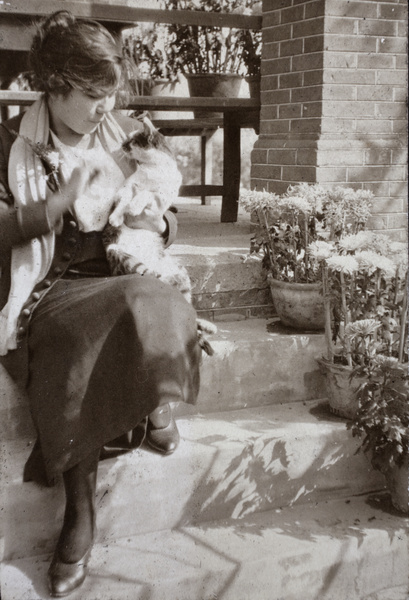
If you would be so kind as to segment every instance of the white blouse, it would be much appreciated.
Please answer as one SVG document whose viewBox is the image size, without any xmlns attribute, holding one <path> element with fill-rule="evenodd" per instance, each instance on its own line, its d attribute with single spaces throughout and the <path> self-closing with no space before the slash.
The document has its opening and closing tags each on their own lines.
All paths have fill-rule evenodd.
<svg viewBox="0 0 409 600">
<path fill-rule="evenodd" d="M 107 223 L 112 207 L 114 195 L 125 179 L 125 173 L 117 163 L 121 162 L 120 149 L 115 154 L 119 154 L 116 162 L 113 156 L 103 145 L 97 133 L 84 136 L 79 145 L 74 147 L 63 144 L 55 134 L 51 132 L 54 145 L 59 152 L 63 163 L 62 167 L 65 179 L 69 179 L 75 167 L 85 165 L 90 171 L 97 167 L 101 171 L 99 175 L 89 188 L 86 195 L 80 197 L 75 201 L 71 210 L 78 222 L 79 228 L 82 232 L 102 231 Z"/>
</svg>

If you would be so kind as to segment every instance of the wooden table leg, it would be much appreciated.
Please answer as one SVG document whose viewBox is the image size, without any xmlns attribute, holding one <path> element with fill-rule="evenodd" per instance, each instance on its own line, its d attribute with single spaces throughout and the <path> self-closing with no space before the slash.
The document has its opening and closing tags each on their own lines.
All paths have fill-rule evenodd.
<svg viewBox="0 0 409 600">
<path fill-rule="evenodd" d="M 209 133 L 206 132 L 201 135 L 201 185 L 205 185 L 208 183 L 212 183 L 212 167 L 213 155 L 212 148 L 213 144 L 212 140 L 213 132 Z M 202 194 L 201 199 L 201 205 L 211 205 L 211 197 Z"/>
<path fill-rule="evenodd" d="M 241 131 L 234 113 L 224 112 L 224 118 L 223 173 L 223 194 L 221 216 L 221 222 L 236 222 L 238 213 L 238 204 L 240 185 L 241 159 Z"/>
</svg>

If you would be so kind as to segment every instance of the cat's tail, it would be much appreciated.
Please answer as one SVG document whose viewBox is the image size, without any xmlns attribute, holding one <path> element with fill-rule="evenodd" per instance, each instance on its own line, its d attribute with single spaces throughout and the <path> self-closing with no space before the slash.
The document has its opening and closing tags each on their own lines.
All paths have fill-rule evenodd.
<svg viewBox="0 0 409 600">
<path fill-rule="evenodd" d="M 207 339 L 206 335 L 211 335 L 217 333 L 217 327 L 211 322 L 204 319 L 198 318 L 196 319 L 197 327 L 197 331 L 199 346 L 210 356 L 214 356 L 214 350 L 213 348 Z"/>
</svg>

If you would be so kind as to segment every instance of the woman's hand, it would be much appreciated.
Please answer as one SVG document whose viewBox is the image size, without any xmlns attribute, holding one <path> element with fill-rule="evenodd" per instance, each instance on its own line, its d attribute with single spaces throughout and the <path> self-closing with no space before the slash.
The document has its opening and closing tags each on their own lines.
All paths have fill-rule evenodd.
<svg viewBox="0 0 409 600">
<path fill-rule="evenodd" d="M 65 212 L 72 206 L 76 199 L 86 194 L 89 188 L 99 176 L 101 171 L 96 167 L 91 171 L 81 166 L 74 169 L 68 180 L 61 173 L 59 190 L 53 193 L 47 197 L 48 213 L 50 222 L 53 226 Z"/>
<path fill-rule="evenodd" d="M 150 201 L 140 213 L 134 216 L 126 212 L 124 218 L 125 225 L 131 228 L 138 228 L 153 231 L 162 234 L 166 231 L 167 223 L 164 218 L 164 214 L 167 208 L 167 199 L 162 193 L 149 193 Z"/>
<path fill-rule="evenodd" d="M 126 215 L 124 219 L 125 225 L 131 228 L 138 229 L 143 229 L 153 231 L 162 234 L 166 231 L 167 224 L 164 218 L 163 214 L 155 212 L 150 208 L 145 208 L 141 214 L 136 217 L 130 215 Z"/>
</svg>

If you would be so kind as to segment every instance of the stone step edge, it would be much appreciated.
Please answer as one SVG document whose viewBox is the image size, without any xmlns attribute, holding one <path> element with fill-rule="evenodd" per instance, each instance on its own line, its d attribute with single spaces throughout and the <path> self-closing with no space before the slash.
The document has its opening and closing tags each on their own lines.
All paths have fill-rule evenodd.
<svg viewBox="0 0 409 600">
<path fill-rule="evenodd" d="M 203 354 L 201 370 L 201 386 L 198 401 L 194 408 L 194 412 L 200 411 L 207 412 L 240 408 L 250 401 L 252 405 L 266 405 L 280 402 L 309 400 L 324 397 L 326 393 L 323 377 L 315 360 L 315 356 L 321 356 L 325 350 L 325 341 L 322 333 L 291 331 L 271 333 L 266 328 L 272 323 L 276 323 L 276 319 L 267 317 L 241 318 L 238 314 L 234 320 L 230 311 L 223 320 L 220 316 L 217 321 L 218 332 L 208 338 L 215 351 L 214 357 Z M 0 366 L 0 439 L 8 440 L 32 434 L 32 425 L 25 391 L 14 382 L 2 364 Z M 184 405 L 183 410 L 187 413 L 191 412 L 191 405 Z M 292 365 L 295 372 L 290 373 L 287 363 Z M 16 377 L 19 372 L 18 365 L 14 364 Z"/>
<path fill-rule="evenodd" d="M 237 306 L 231 306 L 212 308 L 200 308 L 200 303 L 195 301 L 195 297 L 193 294 L 193 305 L 196 306 L 196 313 L 201 317 L 215 322 L 220 321 L 227 322 L 239 320 L 255 318 L 278 319 L 276 312 L 272 304 L 251 305 Z"/>
<path fill-rule="evenodd" d="M 151 451 L 147 446 L 111 460 L 103 460 L 100 464 L 96 499 L 98 508 L 97 515 L 99 541 L 176 526 L 180 523 L 206 523 L 222 518 L 242 519 L 252 512 L 261 512 L 292 505 L 353 496 L 385 488 L 384 476 L 371 468 L 369 460 L 361 453 L 355 456 L 358 443 L 346 430 L 344 420 L 322 421 L 323 415 L 309 412 L 316 402 L 303 404 L 295 403 L 279 406 L 244 409 L 238 411 L 196 416 L 178 420 L 182 440 L 177 452 L 167 458 Z M 30 449 L 22 441 L 11 445 L 2 461 L 4 465 L 4 512 L 4 559 L 21 557 L 52 548 L 62 522 L 63 508 L 62 483 L 46 491 L 33 484 L 21 482 L 21 474 Z M 139 504 L 138 498 L 146 498 L 152 496 L 150 504 Z M 167 496 L 167 508 L 162 499 Z"/>
<path fill-rule="evenodd" d="M 218 598 L 225 600 L 300 600 L 392 600 L 384 595 L 387 589 L 395 590 L 394 600 L 405 600 L 404 591 L 408 589 L 409 540 L 408 521 L 397 515 L 391 507 L 388 494 L 380 493 L 353 498 L 300 506 L 265 512 L 236 522 L 222 520 L 198 526 L 182 526 L 153 533 L 126 537 L 94 546 L 89 565 L 89 575 L 80 590 L 71 596 L 72 600 L 146 600 L 214 600 Z M 44 600 L 50 598 L 46 586 L 46 575 L 51 555 L 36 556 L 3 563 L 1 567 L 2 600 Z"/>
</svg>

